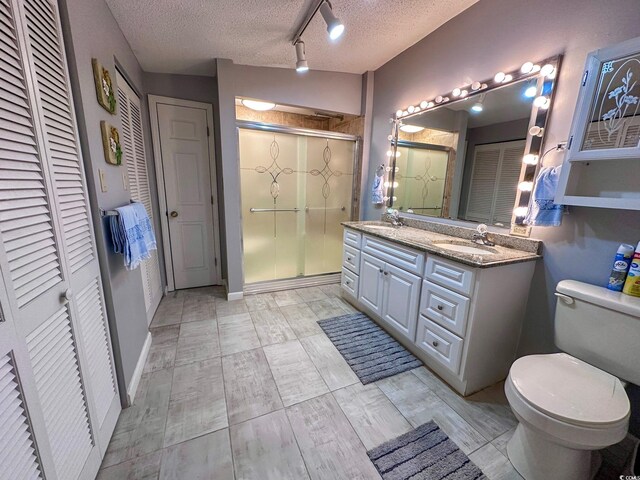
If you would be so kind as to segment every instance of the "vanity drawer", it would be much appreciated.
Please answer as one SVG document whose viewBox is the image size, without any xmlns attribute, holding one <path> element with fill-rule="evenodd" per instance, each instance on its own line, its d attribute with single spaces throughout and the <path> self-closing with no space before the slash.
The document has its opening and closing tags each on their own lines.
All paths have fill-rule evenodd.
<svg viewBox="0 0 640 480">
<path fill-rule="evenodd" d="M 361 249 L 362 238 L 362 234 L 351 229 L 345 228 L 343 236 L 343 240 L 344 244 L 348 245 L 357 249 Z"/>
<path fill-rule="evenodd" d="M 426 263 L 424 278 L 434 283 L 448 288 L 464 295 L 471 296 L 475 274 L 474 270 L 457 263 L 432 256 L 429 256 Z"/>
<path fill-rule="evenodd" d="M 421 315 L 419 315 L 418 323 L 416 345 L 431 358 L 452 372 L 457 375 L 459 371 L 463 348 L 463 340 L 450 332 Z"/>
<path fill-rule="evenodd" d="M 346 244 L 343 247 L 343 260 L 342 265 L 356 274 L 359 274 L 360 262 L 360 251 Z"/>
<path fill-rule="evenodd" d="M 411 249 L 394 243 L 385 241 L 377 238 L 364 235 L 362 242 L 362 251 L 385 261 L 406 271 L 420 275 L 422 273 L 425 257 L 423 253 Z"/>
<path fill-rule="evenodd" d="M 420 306 L 420 313 L 441 326 L 461 337 L 464 337 L 467 323 L 470 300 L 466 297 L 425 280 L 423 281 Z"/>
<path fill-rule="evenodd" d="M 343 291 L 350 295 L 355 299 L 357 299 L 358 293 L 358 289 L 359 277 L 355 274 L 346 268 L 342 268 L 341 284 Z"/>
</svg>

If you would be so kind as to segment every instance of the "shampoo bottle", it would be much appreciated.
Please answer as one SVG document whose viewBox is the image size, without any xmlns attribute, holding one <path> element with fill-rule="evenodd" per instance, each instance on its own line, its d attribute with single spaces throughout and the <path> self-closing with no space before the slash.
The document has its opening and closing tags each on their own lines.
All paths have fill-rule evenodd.
<svg viewBox="0 0 640 480">
<path fill-rule="evenodd" d="M 634 296 L 640 297 L 640 242 L 638 245 L 634 253 L 626 280 L 623 289 L 623 293 Z"/>
<path fill-rule="evenodd" d="M 608 283 L 607 288 L 611 290 L 621 292 L 623 288 L 631 262 L 634 253 L 634 249 L 633 245 L 625 244 L 621 244 L 617 251 Z"/>
</svg>

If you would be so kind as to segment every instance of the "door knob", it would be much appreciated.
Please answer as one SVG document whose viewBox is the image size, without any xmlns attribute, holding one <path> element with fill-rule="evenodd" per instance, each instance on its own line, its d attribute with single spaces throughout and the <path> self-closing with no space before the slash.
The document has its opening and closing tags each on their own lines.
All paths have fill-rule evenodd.
<svg viewBox="0 0 640 480">
<path fill-rule="evenodd" d="M 61 302 L 64 304 L 68 303 L 71 299 L 73 295 L 71 289 L 66 289 L 64 293 L 61 296 Z"/>
<path fill-rule="evenodd" d="M 170 214 L 171 217 L 174 218 L 178 217 L 178 212 L 174 210 L 175 211 L 171 211 Z"/>
</svg>

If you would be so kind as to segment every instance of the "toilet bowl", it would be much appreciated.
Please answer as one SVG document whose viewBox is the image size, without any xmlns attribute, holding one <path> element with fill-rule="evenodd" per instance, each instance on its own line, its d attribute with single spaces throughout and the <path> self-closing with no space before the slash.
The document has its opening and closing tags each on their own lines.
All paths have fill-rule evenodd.
<svg viewBox="0 0 640 480">
<path fill-rule="evenodd" d="M 527 480 L 589 480 L 595 473 L 599 465 L 598 458 L 591 452 L 615 444 L 626 436 L 630 412 L 630 404 L 622 383 L 614 376 L 565 353 L 544 355 L 532 355 L 518 359 L 512 366 L 505 385 L 505 393 L 519 424 L 507 447 L 508 456 L 515 469 Z"/>
</svg>

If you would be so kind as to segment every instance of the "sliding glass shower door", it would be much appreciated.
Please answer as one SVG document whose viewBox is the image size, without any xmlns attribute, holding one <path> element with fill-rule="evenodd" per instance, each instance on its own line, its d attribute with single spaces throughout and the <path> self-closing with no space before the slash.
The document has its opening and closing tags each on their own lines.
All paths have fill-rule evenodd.
<svg viewBox="0 0 640 480">
<path fill-rule="evenodd" d="M 337 272 L 341 270 L 342 250 L 342 229 L 340 222 L 351 219 L 355 159 L 357 148 L 356 137 L 328 132 L 322 136 L 315 132 L 244 123 L 239 129 L 239 150 L 241 182 L 242 216 L 245 284 Z"/>
</svg>

